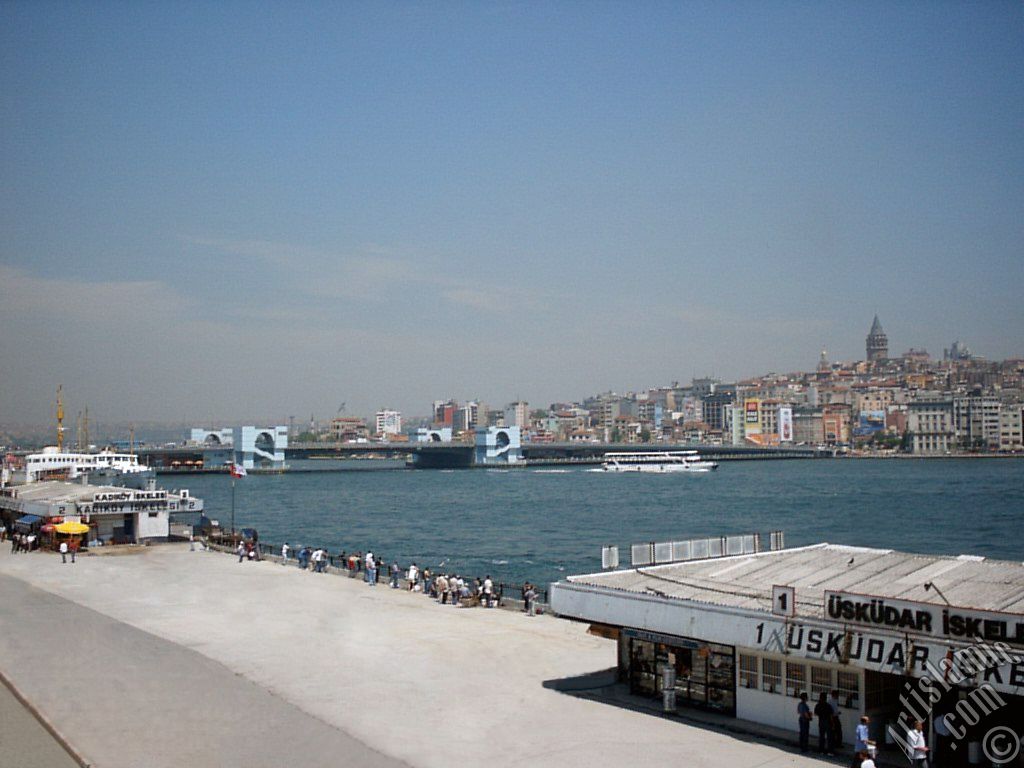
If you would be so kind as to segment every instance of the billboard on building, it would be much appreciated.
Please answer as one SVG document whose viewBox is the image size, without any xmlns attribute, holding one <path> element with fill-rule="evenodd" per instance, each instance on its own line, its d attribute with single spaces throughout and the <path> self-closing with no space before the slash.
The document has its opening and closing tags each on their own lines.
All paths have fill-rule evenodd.
<svg viewBox="0 0 1024 768">
<path fill-rule="evenodd" d="M 793 442 L 793 413 L 791 407 L 780 407 L 778 411 L 778 433 L 780 442 Z"/>
<path fill-rule="evenodd" d="M 760 399 L 749 399 L 744 402 L 744 433 L 749 436 L 761 434 L 760 413 Z"/>
<path fill-rule="evenodd" d="M 861 411 L 858 416 L 858 420 L 856 425 L 853 430 L 854 436 L 862 437 L 871 435 L 885 430 L 886 422 L 886 414 L 884 410 L 872 410 L 870 411 Z"/>
</svg>

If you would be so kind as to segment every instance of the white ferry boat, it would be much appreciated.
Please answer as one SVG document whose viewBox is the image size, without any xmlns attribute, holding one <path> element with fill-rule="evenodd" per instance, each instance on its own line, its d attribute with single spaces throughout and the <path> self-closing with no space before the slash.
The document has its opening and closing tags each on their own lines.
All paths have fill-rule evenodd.
<svg viewBox="0 0 1024 768">
<path fill-rule="evenodd" d="M 606 472 L 645 472 L 658 473 L 681 472 L 707 472 L 717 469 L 718 463 L 701 458 L 697 451 L 669 451 L 664 452 L 637 452 L 605 453 L 602 468 Z"/>
<path fill-rule="evenodd" d="M 25 483 L 51 479 L 62 479 L 73 480 L 87 475 L 90 482 L 142 489 L 149 479 L 155 477 L 155 471 L 150 467 L 140 464 L 136 455 L 105 450 L 94 453 L 82 453 L 64 452 L 54 446 L 48 446 L 40 453 L 27 456 L 25 464 Z"/>
</svg>

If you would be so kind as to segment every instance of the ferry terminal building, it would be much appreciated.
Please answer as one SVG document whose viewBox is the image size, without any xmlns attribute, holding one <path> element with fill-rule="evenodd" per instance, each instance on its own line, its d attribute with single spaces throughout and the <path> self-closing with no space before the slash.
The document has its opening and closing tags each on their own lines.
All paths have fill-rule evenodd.
<svg viewBox="0 0 1024 768">
<path fill-rule="evenodd" d="M 947 722 L 958 725 L 966 747 L 952 751 L 944 738 L 942 766 L 972 764 L 979 754 L 978 740 L 994 725 L 1008 725 L 1024 740 L 1024 564 L 967 556 L 927 556 L 887 550 L 820 544 L 809 546 L 572 576 L 550 586 L 550 609 L 559 616 L 591 623 L 594 633 L 618 639 L 617 676 L 635 695 L 663 698 L 666 682 L 674 688 L 675 706 L 703 708 L 796 733 L 798 695 L 805 691 L 812 709 L 820 693 L 838 690 L 844 743 L 850 746 L 861 714 L 872 716 L 872 739 L 886 745 L 886 723 L 897 723 L 901 713 L 919 712 L 931 731 L 930 717 L 952 713 Z M 971 677 L 934 680 L 936 671 L 982 640 L 1009 649 L 995 665 L 974 664 Z M 990 709 L 978 723 L 957 722 L 957 704 L 965 700 L 969 710 Z M 974 706 L 981 686 L 991 686 L 1005 705 Z M 931 708 L 917 705 L 905 687 L 908 682 L 927 701 L 931 690 L 938 699 Z"/>
<path fill-rule="evenodd" d="M 84 536 L 86 543 L 138 543 L 167 540 L 170 534 L 170 518 L 173 513 L 202 513 L 203 501 L 184 490 L 174 492 L 152 487 L 144 490 L 111 486 L 101 486 L 59 481 L 44 481 L 0 489 L 0 517 L 10 530 L 22 527 L 39 529 L 54 520 L 75 520 L 90 526 L 90 532 Z"/>
</svg>

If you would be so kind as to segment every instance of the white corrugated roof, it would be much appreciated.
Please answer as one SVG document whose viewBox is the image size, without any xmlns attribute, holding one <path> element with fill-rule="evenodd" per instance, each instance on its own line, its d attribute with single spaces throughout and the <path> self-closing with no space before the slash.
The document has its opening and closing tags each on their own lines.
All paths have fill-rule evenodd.
<svg viewBox="0 0 1024 768">
<path fill-rule="evenodd" d="M 968 557 L 925 555 L 821 543 L 808 547 L 568 577 L 570 583 L 669 597 L 731 607 L 771 611 L 772 585 L 795 586 L 798 615 L 821 616 L 825 590 L 843 591 L 883 597 L 944 604 L 935 591 L 925 591 L 924 583 L 933 582 L 953 606 L 1024 614 L 1024 563 Z"/>
<path fill-rule="evenodd" d="M 47 503 L 73 502 L 81 500 L 91 500 L 96 493 L 105 492 L 125 492 L 124 488 L 109 486 L 101 486 L 59 481 L 45 481 L 12 487 L 17 493 L 16 499 L 21 501 Z"/>
</svg>

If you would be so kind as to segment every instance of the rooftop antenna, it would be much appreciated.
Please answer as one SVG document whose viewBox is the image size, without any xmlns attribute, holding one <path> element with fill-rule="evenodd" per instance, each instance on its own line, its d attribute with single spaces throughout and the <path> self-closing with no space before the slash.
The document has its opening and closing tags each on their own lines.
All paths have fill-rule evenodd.
<svg viewBox="0 0 1024 768">
<path fill-rule="evenodd" d="M 64 429 L 63 425 L 64 411 L 62 397 L 62 385 L 59 384 L 57 390 L 57 408 L 56 412 L 57 420 L 57 444 L 58 452 L 62 451 L 63 447 L 63 441 Z"/>
<path fill-rule="evenodd" d="M 82 429 L 84 446 L 84 450 L 88 451 L 90 443 L 89 432 L 89 424 L 88 407 L 85 407 L 82 423 Z"/>
<path fill-rule="evenodd" d="M 129 453 L 134 454 L 134 424 L 130 424 L 129 445 Z"/>
</svg>

